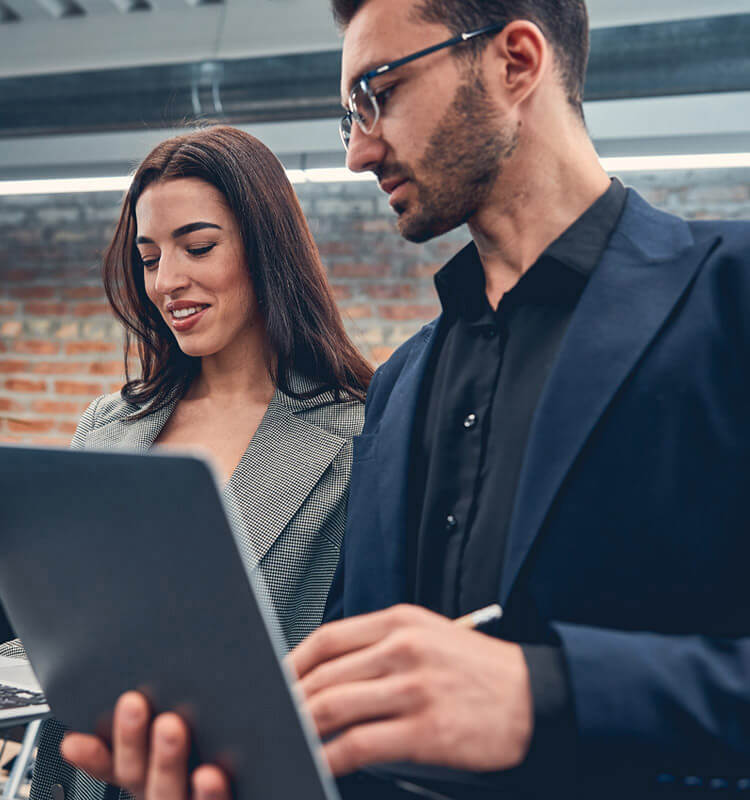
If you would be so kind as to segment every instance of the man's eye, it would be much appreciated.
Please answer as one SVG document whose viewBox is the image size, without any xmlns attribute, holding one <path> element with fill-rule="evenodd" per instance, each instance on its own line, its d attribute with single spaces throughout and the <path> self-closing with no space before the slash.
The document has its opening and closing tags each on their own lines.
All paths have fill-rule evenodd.
<svg viewBox="0 0 750 800">
<path fill-rule="evenodd" d="M 196 256 L 201 256 L 206 254 L 212 250 L 215 246 L 215 243 L 211 243 L 211 244 L 194 247 L 188 247 L 187 250 L 191 255 Z"/>
<path fill-rule="evenodd" d="M 394 91 L 396 87 L 392 85 L 381 90 L 375 93 L 376 100 L 381 108 L 384 108 Z"/>
</svg>

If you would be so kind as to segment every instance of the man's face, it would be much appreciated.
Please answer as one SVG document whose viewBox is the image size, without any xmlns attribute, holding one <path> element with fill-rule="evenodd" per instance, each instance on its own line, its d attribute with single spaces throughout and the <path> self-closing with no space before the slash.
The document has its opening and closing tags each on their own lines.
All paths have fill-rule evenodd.
<svg viewBox="0 0 750 800">
<path fill-rule="evenodd" d="M 390 204 L 398 215 L 399 232 L 410 241 L 424 241 L 467 222 L 487 200 L 498 179 L 502 160 L 514 150 L 518 136 L 502 119 L 482 79 L 481 64 L 456 59 L 451 50 L 442 50 L 403 66 L 370 81 L 381 108 L 381 118 L 372 133 L 367 136 L 354 124 L 346 164 L 354 171 L 371 170 L 390 197 Z M 352 85 L 361 75 L 371 69 L 447 39 L 452 33 L 444 26 L 425 23 L 409 16 L 414 3 L 410 0 L 369 0 L 356 14 L 345 33 L 342 67 L 342 98 L 347 99 Z"/>
</svg>

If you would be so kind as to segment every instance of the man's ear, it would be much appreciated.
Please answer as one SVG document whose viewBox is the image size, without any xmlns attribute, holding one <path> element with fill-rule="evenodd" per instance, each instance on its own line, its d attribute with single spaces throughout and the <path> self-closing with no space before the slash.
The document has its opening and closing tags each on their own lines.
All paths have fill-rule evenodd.
<svg viewBox="0 0 750 800">
<path fill-rule="evenodd" d="M 537 25 L 527 20 L 515 20 L 494 36 L 488 51 L 488 57 L 494 62 L 491 67 L 496 82 L 496 88 L 501 89 L 510 106 L 519 105 L 534 92 L 551 66 L 552 52 L 545 37 Z"/>
</svg>

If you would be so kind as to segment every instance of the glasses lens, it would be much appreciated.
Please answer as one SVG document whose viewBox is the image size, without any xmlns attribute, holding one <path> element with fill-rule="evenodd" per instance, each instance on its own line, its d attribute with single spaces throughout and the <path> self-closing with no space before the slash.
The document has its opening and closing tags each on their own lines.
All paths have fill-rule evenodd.
<svg viewBox="0 0 750 800">
<path fill-rule="evenodd" d="M 375 126 L 378 116 L 378 111 L 376 106 L 374 97 L 363 80 L 355 86 L 350 96 L 350 104 L 353 116 L 362 129 L 364 133 L 370 134 Z"/>
<path fill-rule="evenodd" d="M 340 121 L 339 130 L 340 136 L 345 149 L 348 149 L 351 136 L 352 120 L 351 111 L 342 117 Z"/>
</svg>

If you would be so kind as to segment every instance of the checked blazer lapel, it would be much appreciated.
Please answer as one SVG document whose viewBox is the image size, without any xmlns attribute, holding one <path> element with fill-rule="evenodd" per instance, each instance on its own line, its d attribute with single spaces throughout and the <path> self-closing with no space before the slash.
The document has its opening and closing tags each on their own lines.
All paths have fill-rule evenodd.
<svg viewBox="0 0 750 800">
<path fill-rule="evenodd" d="M 500 603 L 506 603 L 520 570 L 571 467 L 612 399 L 655 337 L 718 240 L 694 241 L 687 223 L 653 208 L 630 189 L 624 212 L 606 250 L 581 299 L 561 345 L 560 352 L 541 395 L 532 424 L 517 491 L 500 587 Z"/>
<path fill-rule="evenodd" d="M 90 449 L 105 449 L 148 450 L 162 430 L 172 413 L 178 400 L 175 396 L 165 407 L 137 420 L 129 420 L 125 417 L 113 421 L 89 432 L 86 439 L 86 447 Z M 133 405 L 129 413 L 136 413 L 139 408 Z"/>
<path fill-rule="evenodd" d="M 296 400 L 277 389 L 258 428 L 225 488 L 225 496 L 238 518 L 237 531 L 249 565 L 254 568 L 268 551 L 326 471 L 347 440 L 304 420 L 302 412 L 327 401 L 326 395 L 310 400 Z"/>
</svg>

